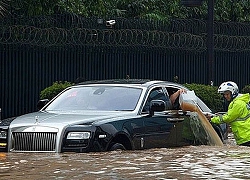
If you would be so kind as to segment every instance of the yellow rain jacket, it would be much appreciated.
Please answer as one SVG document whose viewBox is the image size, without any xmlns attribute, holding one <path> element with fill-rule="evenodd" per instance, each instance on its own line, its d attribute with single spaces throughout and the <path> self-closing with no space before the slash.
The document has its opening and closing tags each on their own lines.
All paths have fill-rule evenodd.
<svg viewBox="0 0 250 180">
<path fill-rule="evenodd" d="M 212 118 L 211 117 L 211 122 L 217 124 L 226 123 L 230 124 L 235 139 L 237 144 L 239 145 L 244 143 L 250 141 L 250 109 L 249 105 L 250 97 L 249 93 L 245 94 L 242 94 L 233 99 L 233 101 L 229 104 L 227 113 L 223 115 L 216 116 Z"/>
</svg>

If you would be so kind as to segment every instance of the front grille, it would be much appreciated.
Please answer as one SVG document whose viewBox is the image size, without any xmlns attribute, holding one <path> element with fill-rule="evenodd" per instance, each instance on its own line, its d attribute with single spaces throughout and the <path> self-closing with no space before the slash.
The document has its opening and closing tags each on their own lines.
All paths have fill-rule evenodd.
<svg viewBox="0 0 250 180">
<path fill-rule="evenodd" d="M 55 151 L 56 143 L 56 133 L 48 132 L 42 133 L 44 132 L 33 132 L 35 133 L 29 132 L 13 132 L 13 138 L 12 151 L 40 151 L 38 152 L 45 151 Z"/>
</svg>

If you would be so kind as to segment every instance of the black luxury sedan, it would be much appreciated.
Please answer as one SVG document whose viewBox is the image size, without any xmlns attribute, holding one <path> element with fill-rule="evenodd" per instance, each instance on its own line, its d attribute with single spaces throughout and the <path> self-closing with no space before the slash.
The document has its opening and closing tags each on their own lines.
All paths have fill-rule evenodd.
<svg viewBox="0 0 250 180">
<path fill-rule="evenodd" d="M 0 124 L 0 151 L 13 152 L 81 152 L 108 151 L 120 149 L 125 150 L 138 150 L 152 148 L 174 147 L 192 145 L 209 145 L 209 135 L 200 124 L 199 119 L 194 112 L 181 110 L 180 106 L 173 106 L 168 97 L 179 89 L 189 90 L 181 85 L 176 83 L 165 81 L 159 81 L 132 79 L 116 80 L 88 81 L 74 85 L 64 90 L 51 100 L 40 100 L 38 104 L 43 107 L 37 112 L 31 113 L 14 118 L 8 121 L 2 120 Z M 220 125 L 211 125 L 222 142 L 227 138 L 227 127 L 224 124 Z M 197 107 L 199 107 L 200 111 L 206 113 L 212 111 L 197 97 Z"/>
</svg>

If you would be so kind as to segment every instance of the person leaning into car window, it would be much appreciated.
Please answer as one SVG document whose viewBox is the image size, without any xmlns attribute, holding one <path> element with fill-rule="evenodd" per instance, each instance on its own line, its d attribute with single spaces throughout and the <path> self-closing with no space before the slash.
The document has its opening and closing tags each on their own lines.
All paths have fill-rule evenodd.
<svg viewBox="0 0 250 180">
<path fill-rule="evenodd" d="M 228 108 L 227 112 L 223 115 L 219 115 L 212 117 L 210 116 L 212 115 L 207 115 L 208 120 L 215 124 L 219 124 L 226 123 L 230 124 L 235 139 L 237 144 L 240 145 L 246 146 L 250 146 L 250 104 L 249 106 L 250 97 L 249 93 L 243 94 L 239 94 L 239 92 L 237 84 L 231 81 L 226 81 L 228 82 L 223 82 L 219 87 L 217 92 L 222 94 L 226 101 L 230 102 Z"/>
<path fill-rule="evenodd" d="M 172 94 L 168 97 L 161 88 L 155 88 L 157 89 L 152 90 L 150 94 L 142 111 L 144 112 L 148 112 L 149 111 L 149 107 L 150 101 L 155 100 L 162 100 L 167 103 L 166 104 L 168 110 L 173 109 L 175 110 L 180 109 L 179 101 L 178 98 L 181 93 L 186 92 L 186 90 L 182 89 L 180 89 Z"/>
<path fill-rule="evenodd" d="M 172 104 L 172 109 L 180 109 L 179 99 L 179 95 L 182 93 L 186 93 L 186 90 L 184 89 L 180 89 L 174 93 L 169 96 L 171 97 L 169 97 Z"/>
</svg>

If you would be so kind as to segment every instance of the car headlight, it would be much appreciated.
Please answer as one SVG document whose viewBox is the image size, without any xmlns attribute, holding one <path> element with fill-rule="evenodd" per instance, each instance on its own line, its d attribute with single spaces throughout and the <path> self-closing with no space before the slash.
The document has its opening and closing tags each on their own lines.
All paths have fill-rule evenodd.
<svg viewBox="0 0 250 180">
<path fill-rule="evenodd" d="M 69 132 L 67 136 L 67 139 L 89 139 L 90 137 L 90 132 Z"/>
<path fill-rule="evenodd" d="M 0 138 L 5 139 L 7 138 L 7 132 L 5 131 L 0 131 Z"/>
</svg>

